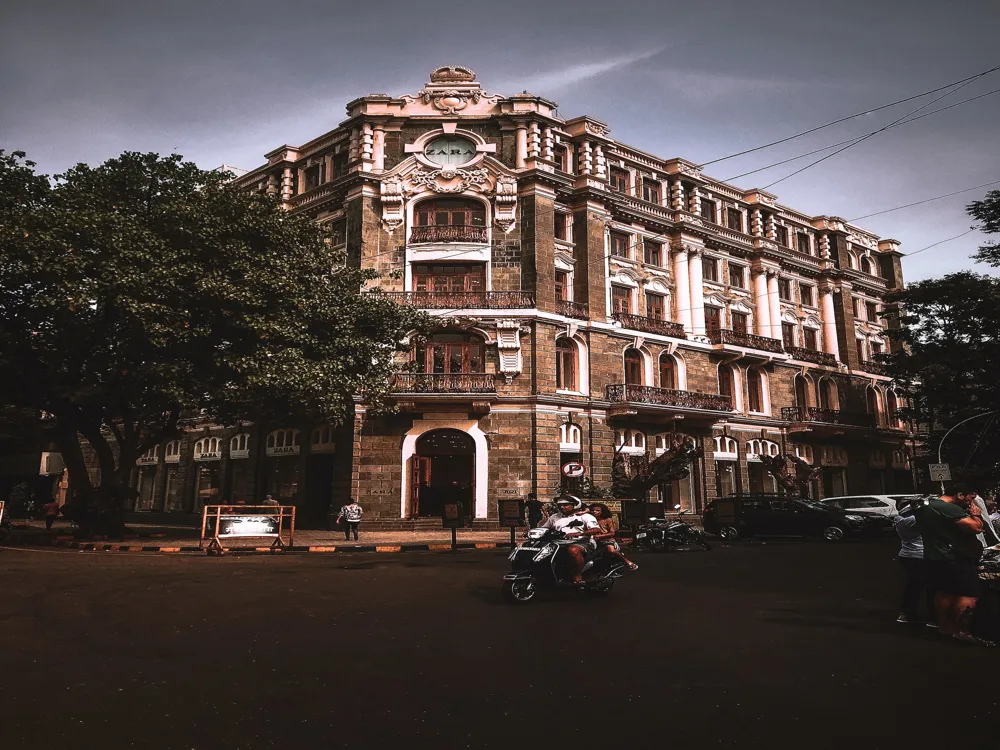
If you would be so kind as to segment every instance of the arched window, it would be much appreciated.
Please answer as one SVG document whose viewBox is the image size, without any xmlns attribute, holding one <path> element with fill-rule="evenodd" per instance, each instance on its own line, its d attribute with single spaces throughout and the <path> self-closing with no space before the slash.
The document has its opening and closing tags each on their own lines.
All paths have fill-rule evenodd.
<svg viewBox="0 0 1000 750">
<path fill-rule="evenodd" d="M 880 400 L 879 395 L 875 388 L 869 386 L 866 391 L 866 403 L 868 413 L 874 415 L 876 423 L 879 424 L 882 422 L 882 417 Z"/>
<path fill-rule="evenodd" d="M 746 443 L 746 457 L 748 461 L 752 461 L 759 460 L 761 456 L 766 456 L 773 457 L 779 455 L 780 451 L 779 445 L 776 442 L 764 439 L 752 439 Z"/>
<path fill-rule="evenodd" d="M 643 385 L 643 380 L 644 360 L 641 352 L 633 348 L 628 348 L 624 354 L 624 381 L 626 385 Z"/>
<path fill-rule="evenodd" d="M 579 386 L 577 374 L 578 368 L 577 348 L 573 342 L 566 337 L 560 337 L 556 343 L 556 388 L 562 390 L 577 391 Z"/>
<path fill-rule="evenodd" d="M 676 363 L 673 358 L 669 353 L 664 352 L 659 359 L 659 387 L 666 389 L 677 389 L 678 385 L 677 370 Z"/>
<path fill-rule="evenodd" d="M 823 378 L 819 384 L 819 395 L 820 407 L 824 409 L 833 410 L 839 409 L 839 401 L 835 384 L 828 378 Z"/>
<path fill-rule="evenodd" d="M 167 442 L 164 448 L 164 459 L 165 463 L 178 463 L 180 456 L 180 442 L 177 440 Z"/>
<path fill-rule="evenodd" d="M 898 396 L 892 391 L 888 391 L 886 398 L 886 408 L 887 416 L 890 426 L 896 427 L 900 425 L 901 421 L 898 414 L 899 406 Z"/>
<path fill-rule="evenodd" d="M 714 438 L 714 457 L 717 459 L 729 459 L 736 460 L 738 457 L 738 445 L 735 439 L 728 436 L 719 436 Z"/>
<path fill-rule="evenodd" d="M 560 450 L 566 452 L 576 452 L 580 451 L 582 443 L 581 429 L 578 425 L 571 423 L 566 423 L 560 426 Z"/>
<path fill-rule="evenodd" d="M 814 454 L 812 446 L 807 444 L 795 444 L 794 450 L 797 457 L 806 462 L 812 464 L 814 460 Z"/>
<path fill-rule="evenodd" d="M 747 373 L 747 383 L 748 407 L 750 412 L 761 413 L 765 413 L 766 407 L 766 400 L 765 396 L 766 382 L 764 374 L 762 371 L 756 368 L 748 368 Z"/>
<path fill-rule="evenodd" d="M 412 359 L 416 373 L 441 374 L 480 373 L 485 372 L 484 343 L 481 338 L 471 334 L 434 334 L 424 340 L 417 342 L 412 351 Z"/>
<path fill-rule="evenodd" d="M 797 374 L 794 379 L 795 404 L 800 407 L 804 408 L 810 406 L 809 391 L 809 384 L 806 378 L 802 374 Z"/>
<path fill-rule="evenodd" d="M 646 444 L 645 434 L 641 431 L 628 429 L 620 429 L 616 431 L 616 443 L 623 453 L 644 453 Z"/>
<path fill-rule="evenodd" d="M 718 369 L 719 394 L 723 396 L 729 397 L 730 401 L 735 404 L 735 377 L 733 369 L 731 365 L 721 364 Z"/>
<path fill-rule="evenodd" d="M 854 270 L 859 270 L 859 263 L 858 256 L 853 251 L 849 251 L 848 256 L 848 260 L 850 268 Z"/>
<path fill-rule="evenodd" d="M 209 458 L 217 458 L 221 455 L 220 446 L 220 439 L 216 437 L 207 437 L 197 441 L 194 445 L 193 455 L 195 460 L 203 460 Z"/>
<path fill-rule="evenodd" d="M 660 455 L 670 449 L 678 448 L 683 445 L 688 445 L 692 447 L 697 447 L 697 439 L 683 433 L 673 432 L 656 434 L 653 439 L 654 443 L 654 450 L 656 455 Z"/>
<path fill-rule="evenodd" d="M 863 255 L 860 260 L 861 271 L 870 275 L 877 276 L 877 267 L 872 258 L 868 255 Z"/>
<path fill-rule="evenodd" d="M 485 227 L 486 213 L 484 204 L 478 201 L 454 198 L 426 200 L 421 202 L 414 208 L 414 223 L 416 227 L 441 226 L 458 226 Z"/>
</svg>

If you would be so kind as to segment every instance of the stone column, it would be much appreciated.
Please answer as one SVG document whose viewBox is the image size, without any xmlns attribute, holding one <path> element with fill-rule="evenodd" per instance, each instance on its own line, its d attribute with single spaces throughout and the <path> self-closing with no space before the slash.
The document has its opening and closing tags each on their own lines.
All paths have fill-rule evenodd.
<svg viewBox="0 0 1000 750">
<path fill-rule="evenodd" d="M 767 282 L 769 310 L 771 326 L 771 338 L 782 340 L 781 325 L 781 320 L 778 285 L 778 276 L 776 272 L 768 275 Z"/>
<path fill-rule="evenodd" d="M 384 170 L 385 158 L 385 128 L 381 125 L 375 125 L 373 135 L 373 169 L 379 171 Z"/>
<path fill-rule="evenodd" d="M 684 210 L 685 206 L 685 193 L 683 184 L 681 178 L 676 178 L 670 187 L 671 205 L 675 210 Z"/>
<path fill-rule="evenodd" d="M 689 261 L 690 287 L 690 301 L 692 320 L 692 329 L 694 334 L 702 336 L 706 334 L 704 293 L 702 259 L 701 251 L 699 249 L 691 252 Z"/>
<path fill-rule="evenodd" d="M 765 336 L 770 336 L 770 314 L 768 302 L 768 292 L 766 271 L 754 271 L 754 290 L 756 310 L 756 328 L 758 335 Z"/>
<path fill-rule="evenodd" d="M 520 169 L 524 169 L 528 151 L 527 126 L 523 123 L 519 123 L 517 127 L 516 146 L 517 144 L 516 159 L 516 167 Z"/>
<path fill-rule="evenodd" d="M 836 317 L 833 296 L 833 290 L 829 287 L 821 289 L 821 311 L 823 327 L 823 349 L 826 353 L 831 354 L 840 359 L 837 337 Z"/>
<path fill-rule="evenodd" d="M 689 333 L 692 329 L 692 319 L 690 305 L 691 298 L 689 281 L 688 258 L 688 251 L 682 246 L 678 246 L 674 260 L 674 276 L 676 283 L 676 290 L 675 297 L 677 309 L 677 316 L 676 321 L 682 324 Z"/>
</svg>

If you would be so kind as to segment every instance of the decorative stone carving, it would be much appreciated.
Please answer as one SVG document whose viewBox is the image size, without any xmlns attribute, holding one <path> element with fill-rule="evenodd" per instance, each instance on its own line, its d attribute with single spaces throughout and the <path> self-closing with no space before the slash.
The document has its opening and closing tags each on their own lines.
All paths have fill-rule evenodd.
<svg viewBox="0 0 1000 750">
<path fill-rule="evenodd" d="M 398 178 L 394 178 L 381 183 L 381 194 L 383 210 L 382 220 L 387 230 L 391 233 L 404 223 L 404 194 L 402 181 Z"/>
<path fill-rule="evenodd" d="M 470 99 L 475 103 L 479 102 L 484 92 L 479 88 L 464 92 L 456 89 L 432 90 L 424 89 L 417 93 L 425 103 L 429 103 L 444 114 L 454 115 L 467 107 Z"/>
<path fill-rule="evenodd" d="M 500 319 L 496 321 L 497 345 L 499 357 L 500 374 L 504 377 L 507 384 L 511 383 L 514 377 L 521 373 L 523 366 L 523 359 L 521 350 L 520 337 L 522 330 L 521 322 L 516 319 Z"/>
<path fill-rule="evenodd" d="M 501 175 L 496 179 L 495 196 L 495 213 L 494 222 L 501 231 L 507 233 L 513 228 L 516 217 L 517 193 L 517 182 L 515 178 L 508 175 Z"/>
<path fill-rule="evenodd" d="M 417 172 L 410 176 L 410 182 L 413 187 L 424 187 L 438 193 L 460 193 L 470 189 L 470 187 L 488 184 L 489 178 L 487 170 L 482 168 L 476 169 L 468 169 L 443 167 L 435 170 Z"/>
</svg>

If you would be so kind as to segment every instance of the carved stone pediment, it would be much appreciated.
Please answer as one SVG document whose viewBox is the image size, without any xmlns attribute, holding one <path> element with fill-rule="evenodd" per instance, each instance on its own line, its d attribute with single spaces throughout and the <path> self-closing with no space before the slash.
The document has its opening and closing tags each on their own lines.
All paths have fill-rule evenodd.
<svg viewBox="0 0 1000 750">
<path fill-rule="evenodd" d="M 487 93 L 482 89 L 473 70 L 460 66 L 445 66 L 431 72 L 429 82 L 414 96 L 405 96 L 401 97 L 405 104 L 402 114 L 406 116 L 433 114 L 450 116 L 495 113 L 502 96 Z"/>
</svg>

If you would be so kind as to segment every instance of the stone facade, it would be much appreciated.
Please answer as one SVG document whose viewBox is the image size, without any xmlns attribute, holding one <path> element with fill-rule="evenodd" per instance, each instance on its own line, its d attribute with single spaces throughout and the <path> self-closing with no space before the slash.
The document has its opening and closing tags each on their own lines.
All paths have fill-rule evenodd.
<svg viewBox="0 0 1000 750">
<path fill-rule="evenodd" d="M 880 315 L 885 292 L 902 284 L 899 245 L 832 216 L 807 216 L 781 205 L 773 194 L 716 181 L 691 162 L 652 156 L 612 139 L 608 125 L 587 117 L 562 120 L 553 102 L 527 93 L 508 97 L 485 92 L 470 70 L 454 67 L 435 69 L 428 84 L 414 96 L 364 96 L 347 104 L 348 117 L 337 128 L 301 146 L 283 146 L 267 155 L 267 163 L 237 179 L 242 187 L 275 195 L 289 211 L 306 215 L 328 226 L 350 262 L 379 271 L 381 291 L 425 308 L 441 322 L 441 333 L 419 343 L 397 382 L 399 414 L 375 418 L 358 401 L 354 421 L 337 435 L 333 477 L 310 469 L 309 446 L 303 442 L 295 494 L 314 514 L 333 513 L 351 496 L 365 506 L 368 520 L 390 529 L 434 523 L 443 498 L 458 498 L 479 525 L 496 521 L 497 501 L 536 492 L 544 498 L 559 488 L 563 461 L 579 460 L 599 486 L 609 485 L 615 452 L 652 457 L 679 440 L 693 440 L 705 450 L 686 480 L 653 491 L 650 498 L 699 510 L 721 491 L 774 489 L 756 457 L 762 452 L 794 454 L 825 467 L 813 495 L 879 493 L 910 486 L 905 430 L 893 414 L 899 403 L 873 359 L 888 348 Z M 225 446 L 231 432 L 212 427 L 223 439 L 219 496 L 232 497 Z M 252 501 L 262 499 L 267 473 L 259 467 L 242 487 Z M 198 499 L 196 470 L 179 480 L 192 500 Z M 258 460 L 267 437 L 251 431 Z"/>
</svg>

